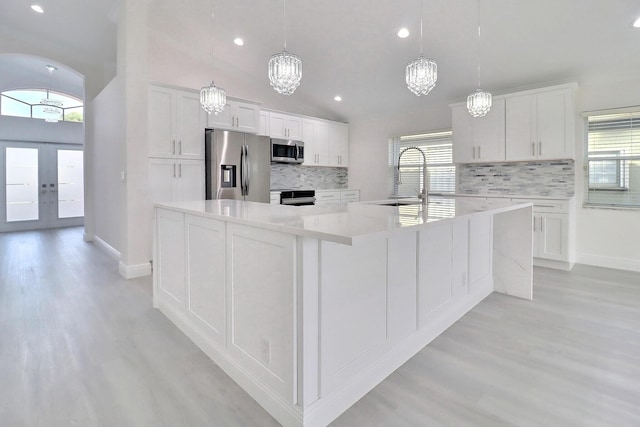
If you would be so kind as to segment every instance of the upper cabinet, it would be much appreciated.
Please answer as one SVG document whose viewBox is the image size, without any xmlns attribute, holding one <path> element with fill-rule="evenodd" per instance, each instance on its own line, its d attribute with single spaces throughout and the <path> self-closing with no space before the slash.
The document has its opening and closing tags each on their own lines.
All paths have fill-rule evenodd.
<svg viewBox="0 0 640 427">
<path fill-rule="evenodd" d="M 269 128 L 269 134 L 272 138 L 293 139 L 300 140 L 302 137 L 302 118 L 300 117 L 277 112 L 269 112 L 269 120 L 268 124 Z"/>
<path fill-rule="evenodd" d="M 553 90 L 510 97 L 506 98 L 506 121 L 507 159 L 515 161 L 534 160 L 565 159 L 574 158 L 574 146 L 575 112 L 573 91 L 570 87 Z"/>
<path fill-rule="evenodd" d="M 266 111 L 261 110 L 259 114 L 259 128 L 258 135 L 265 136 L 270 136 L 269 131 L 269 113 Z"/>
<path fill-rule="evenodd" d="M 218 129 L 235 131 L 255 134 L 260 132 L 260 109 L 259 104 L 235 99 L 231 98 L 227 98 L 227 103 L 225 109 L 216 115 L 210 114 L 208 120 L 208 127 Z"/>
<path fill-rule="evenodd" d="M 475 163 L 565 159 L 574 159 L 575 131 L 575 107 L 574 94 L 577 84 L 568 84 L 559 86 L 516 93 L 494 97 L 491 111 L 484 118 L 474 118 L 469 115 L 464 104 L 452 105 L 453 155 L 454 163 Z"/>
<path fill-rule="evenodd" d="M 505 99 L 494 99 L 491 109 L 485 117 L 475 118 L 469 114 L 465 105 L 452 106 L 453 154 L 454 163 L 479 163 L 505 161 Z"/>
<path fill-rule="evenodd" d="M 148 129 L 149 157 L 172 158 L 177 157 L 187 159 L 204 159 L 204 131 L 206 124 L 206 114 L 200 106 L 199 94 L 195 92 L 174 89 L 153 85 L 149 87 L 148 112 Z"/>
<path fill-rule="evenodd" d="M 348 125 L 344 123 L 326 121 L 322 120 L 305 118 L 302 122 L 303 129 L 302 136 L 302 141 L 304 142 L 305 158 L 304 165 L 309 166 L 317 166 L 348 167 Z"/>
</svg>

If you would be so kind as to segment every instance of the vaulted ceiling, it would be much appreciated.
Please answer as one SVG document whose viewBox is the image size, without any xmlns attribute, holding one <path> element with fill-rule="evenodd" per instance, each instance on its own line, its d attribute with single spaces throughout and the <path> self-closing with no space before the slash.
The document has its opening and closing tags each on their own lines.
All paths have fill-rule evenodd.
<svg viewBox="0 0 640 427">
<path fill-rule="evenodd" d="M 631 25 L 640 15 L 640 3 L 636 0 L 480 0 L 481 41 L 477 40 L 478 0 L 424 0 L 424 54 L 438 62 L 439 79 L 436 88 L 427 96 L 417 97 L 406 88 L 403 75 L 406 64 L 419 56 L 420 1 L 325 0 L 321 1 L 288 0 L 286 12 L 287 49 L 303 59 L 303 78 L 300 86 L 287 101 L 270 88 L 267 77 L 267 63 L 270 56 L 283 49 L 283 0 L 148 0 L 154 14 L 164 14 L 166 29 L 173 37 L 183 35 L 207 53 L 213 37 L 214 61 L 217 67 L 233 68 L 234 84 L 216 78 L 216 84 L 237 86 L 243 82 L 256 88 L 256 98 L 271 107 L 285 107 L 297 103 L 306 111 L 330 118 L 350 120 L 443 105 L 464 100 L 478 86 L 477 67 L 480 62 L 482 87 L 497 94 L 517 88 L 542 86 L 548 83 L 616 78 L 640 73 L 640 30 Z M 84 60 L 96 64 L 109 64 L 115 62 L 115 0 L 41 0 L 46 14 L 34 15 L 25 0 L 3 0 L 0 4 L 0 32 L 74 52 Z M 400 27 L 407 27 L 412 35 L 401 40 L 396 34 Z M 203 11 L 216 10 L 213 21 L 203 18 Z M 240 47 L 233 44 L 234 37 L 243 37 L 245 45 Z M 344 99 L 340 104 L 332 100 L 337 93 Z"/>
</svg>

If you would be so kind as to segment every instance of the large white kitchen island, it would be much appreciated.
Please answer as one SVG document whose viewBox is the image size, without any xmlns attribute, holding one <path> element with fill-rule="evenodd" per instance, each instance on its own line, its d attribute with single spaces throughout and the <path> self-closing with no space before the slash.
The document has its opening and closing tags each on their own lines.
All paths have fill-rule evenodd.
<svg viewBox="0 0 640 427">
<path fill-rule="evenodd" d="M 260 404 L 284 426 L 325 426 L 493 291 L 532 299 L 532 204 L 461 197 L 430 197 L 428 205 L 383 206 L 372 202 L 324 206 L 286 206 L 228 200 L 180 202 L 156 205 L 154 260 L 154 304 Z"/>
</svg>

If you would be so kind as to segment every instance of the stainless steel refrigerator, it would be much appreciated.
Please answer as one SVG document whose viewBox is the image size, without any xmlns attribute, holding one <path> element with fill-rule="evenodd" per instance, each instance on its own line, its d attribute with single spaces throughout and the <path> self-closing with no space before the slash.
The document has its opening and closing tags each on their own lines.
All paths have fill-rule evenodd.
<svg viewBox="0 0 640 427">
<path fill-rule="evenodd" d="M 205 134 L 206 184 L 206 199 L 233 199 L 269 203 L 270 199 L 270 139 L 265 136 L 260 136 L 229 131 L 206 129 Z"/>
</svg>

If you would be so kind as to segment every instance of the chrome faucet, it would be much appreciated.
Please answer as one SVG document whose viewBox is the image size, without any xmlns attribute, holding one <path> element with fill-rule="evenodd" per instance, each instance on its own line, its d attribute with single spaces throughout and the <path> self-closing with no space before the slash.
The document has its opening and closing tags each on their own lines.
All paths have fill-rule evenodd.
<svg viewBox="0 0 640 427">
<path fill-rule="evenodd" d="M 427 205 L 428 195 L 428 180 L 426 154 L 419 148 L 415 146 L 411 146 L 402 150 L 399 155 L 398 159 L 397 174 L 397 184 L 401 184 L 400 173 L 400 161 L 404 153 L 410 150 L 415 150 L 419 151 L 422 156 L 423 160 L 422 171 L 422 189 L 418 196 L 422 203 L 422 205 Z"/>
</svg>

